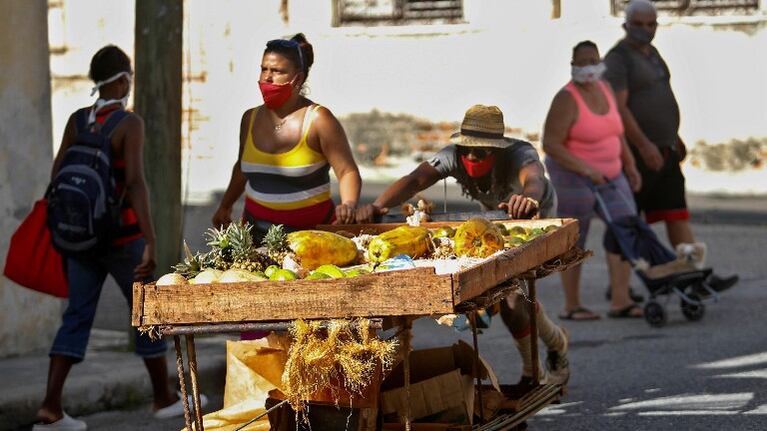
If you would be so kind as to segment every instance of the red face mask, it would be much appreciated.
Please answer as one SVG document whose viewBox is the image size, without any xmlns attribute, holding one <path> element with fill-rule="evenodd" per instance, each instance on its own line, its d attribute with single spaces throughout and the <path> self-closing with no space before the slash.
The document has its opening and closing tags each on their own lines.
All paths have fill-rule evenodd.
<svg viewBox="0 0 767 431">
<path fill-rule="evenodd" d="M 293 88 L 292 81 L 285 84 L 275 84 L 267 82 L 259 81 L 259 87 L 263 97 L 265 105 L 270 109 L 276 109 L 284 105 L 291 96 Z"/>
<path fill-rule="evenodd" d="M 466 155 L 461 155 L 461 160 L 466 171 L 469 176 L 473 178 L 477 178 L 482 177 L 488 174 L 492 169 L 494 165 L 495 161 L 495 154 L 491 154 L 486 157 L 478 161 L 472 161 L 468 159 Z"/>
</svg>

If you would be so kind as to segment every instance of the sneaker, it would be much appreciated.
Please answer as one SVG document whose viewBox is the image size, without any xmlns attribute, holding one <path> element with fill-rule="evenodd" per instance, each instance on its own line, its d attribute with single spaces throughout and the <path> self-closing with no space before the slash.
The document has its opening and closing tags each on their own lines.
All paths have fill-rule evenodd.
<svg viewBox="0 0 767 431">
<path fill-rule="evenodd" d="M 48 424 L 36 424 L 32 427 L 32 431 L 87 431 L 87 424 L 83 421 L 72 418 L 64 412 L 62 418 L 55 422 Z"/>
<path fill-rule="evenodd" d="M 739 280 L 739 275 L 733 275 L 728 277 L 722 278 L 716 275 L 717 274 L 712 274 L 708 279 L 708 284 L 711 288 L 717 292 L 721 292 L 725 290 L 729 289 L 735 285 Z"/>
<path fill-rule="evenodd" d="M 179 399 L 175 403 L 155 411 L 154 414 L 155 419 L 166 419 L 183 416 L 184 412 L 183 401 L 180 391 L 178 394 Z M 207 406 L 208 400 L 204 394 L 200 394 L 200 407 L 201 409 Z M 190 410 L 192 409 L 193 397 L 190 393 L 188 396 L 188 401 L 190 406 Z"/>
<path fill-rule="evenodd" d="M 643 295 L 635 291 L 633 287 L 629 286 L 629 295 L 633 302 L 639 303 L 644 302 L 645 299 Z M 611 299 L 611 288 L 612 287 L 608 286 L 605 295 L 607 300 L 610 301 Z"/>
</svg>

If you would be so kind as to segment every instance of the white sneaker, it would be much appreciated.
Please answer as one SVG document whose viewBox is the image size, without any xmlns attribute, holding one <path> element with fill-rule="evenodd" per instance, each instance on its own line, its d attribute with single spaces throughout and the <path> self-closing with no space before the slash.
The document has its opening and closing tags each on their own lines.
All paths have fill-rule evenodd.
<svg viewBox="0 0 767 431">
<path fill-rule="evenodd" d="M 154 412 L 154 417 L 157 419 L 166 419 L 183 416 L 184 412 L 183 401 L 180 391 L 178 394 L 179 399 L 174 403 L 166 407 L 159 409 Z M 206 407 L 208 403 L 208 399 L 204 394 L 200 394 L 200 401 L 201 405 L 200 408 Z M 193 396 L 188 394 L 188 400 L 190 407 L 190 411 L 192 410 L 193 400 Z"/>
<path fill-rule="evenodd" d="M 87 431 L 87 424 L 83 421 L 72 418 L 64 412 L 62 418 L 55 422 L 48 424 L 35 424 L 32 429 L 32 431 Z"/>
</svg>

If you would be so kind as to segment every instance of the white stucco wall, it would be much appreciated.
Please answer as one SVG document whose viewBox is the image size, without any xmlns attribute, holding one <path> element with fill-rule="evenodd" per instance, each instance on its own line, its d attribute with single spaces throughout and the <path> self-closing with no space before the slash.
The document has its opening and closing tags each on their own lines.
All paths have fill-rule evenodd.
<svg viewBox="0 0 767 431">
<path fill-rule="evenodd" d="M 265 41 L 303 31 L 315 47 L 316 59 L 309 81 L 310 97 L 340 115 L 373 110 L 410 114 L 436 121 L 459 121 L 467 107 L 475 103 L 496 104 L 504 111 L 508 125 L 532 133 L 540 132 L 552 96 L 569 78 L 570 47 L 582 39 L 594 40 L 604 54 L 623 34 L 620 17 L 610 16 L 609 0 L 562 0 L 561 19 L 551 20 L 551 1 L 533 0 L 464 0 L 465 24 L 332 28 L 332 0 L 288 0 L 288 23 L 280 15 L 281 0 L 185 0 L 185 64 L 188 74 L 184 89 L 185 125 L 184 181 L 191 199 L 225 188 L 237 148 L 239 120 L 244 110 L 261 102 L 256 82 Z M 762 11 L 751 17 L 662 18 L 655 43 L 672 69 L 672 82 L 682 110 L 681 134 L 690 144 L 701 139 L 713 144 L 736 138 L 767 137 L 767 79 L 767 9 L 762 1 Z M 89 58 L 98 48 L 112 41 L 132 54 L 134 1 L 104 0 L 97 2 L 62 0 L 50 15 L 51 46 L 66 47 L 52 54 L 54 135 L 60 136 L 69 111 L 90 102 L 86 75 Z"/>
<path fill-rule="evenodd" d="M 46 25 L 47 7 L 45 0 L 30 0 L 26 1 L 2 0 L 0 4 L 0 103 L 0 194 L 0 259 L 4 264 L 11 235 L 32 207 L 33 202 L 41 197 L 47 184 L 52 157 L 51 144 L 51 96 Z M 60 320 L 61 301 L 18 286 L 4 277 L 0 277 L 0 357 L 19 354 L 48 347 Z"/>
</svg>

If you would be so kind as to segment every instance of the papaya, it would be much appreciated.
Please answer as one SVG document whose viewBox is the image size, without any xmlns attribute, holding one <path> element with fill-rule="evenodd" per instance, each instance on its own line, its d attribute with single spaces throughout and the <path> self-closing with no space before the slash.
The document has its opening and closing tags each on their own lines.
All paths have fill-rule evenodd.
<svg viewBox="0 0 767 431">
<path fill-rule="evenodd" d="M 455 251 L 458 256 L 487 257 L 504 248 L 504 238 L 497 226 L 488 220 L 483 218 L 473 218 L 461 224 L 456 231 L 455 238 Z"/>
<path fill-rule="evenodd" d="M 401 226 L 391 230 L 380 234 L 373 238 L 368 246 L 368 257 L 371 262 L 375 263 L 379 263 L 398 255 L 403 254 L 415 259 L 426 255 L 429 251 L 431 246 L 431 242 L 428 229 L 423 227 Z"/>
<path fill-rule="evenodd" d="M 343 236 L 330 232 L 315 230 L 303 230 L 290 233 L 287 236 L 288 245 L 295 255 L 303 268 L 309 270 L 313 270 L 325 264 L 330 264 L 342 267 L 353 263 L 357 258 L 357 248 L 352 240 Z"/>
</svg>

